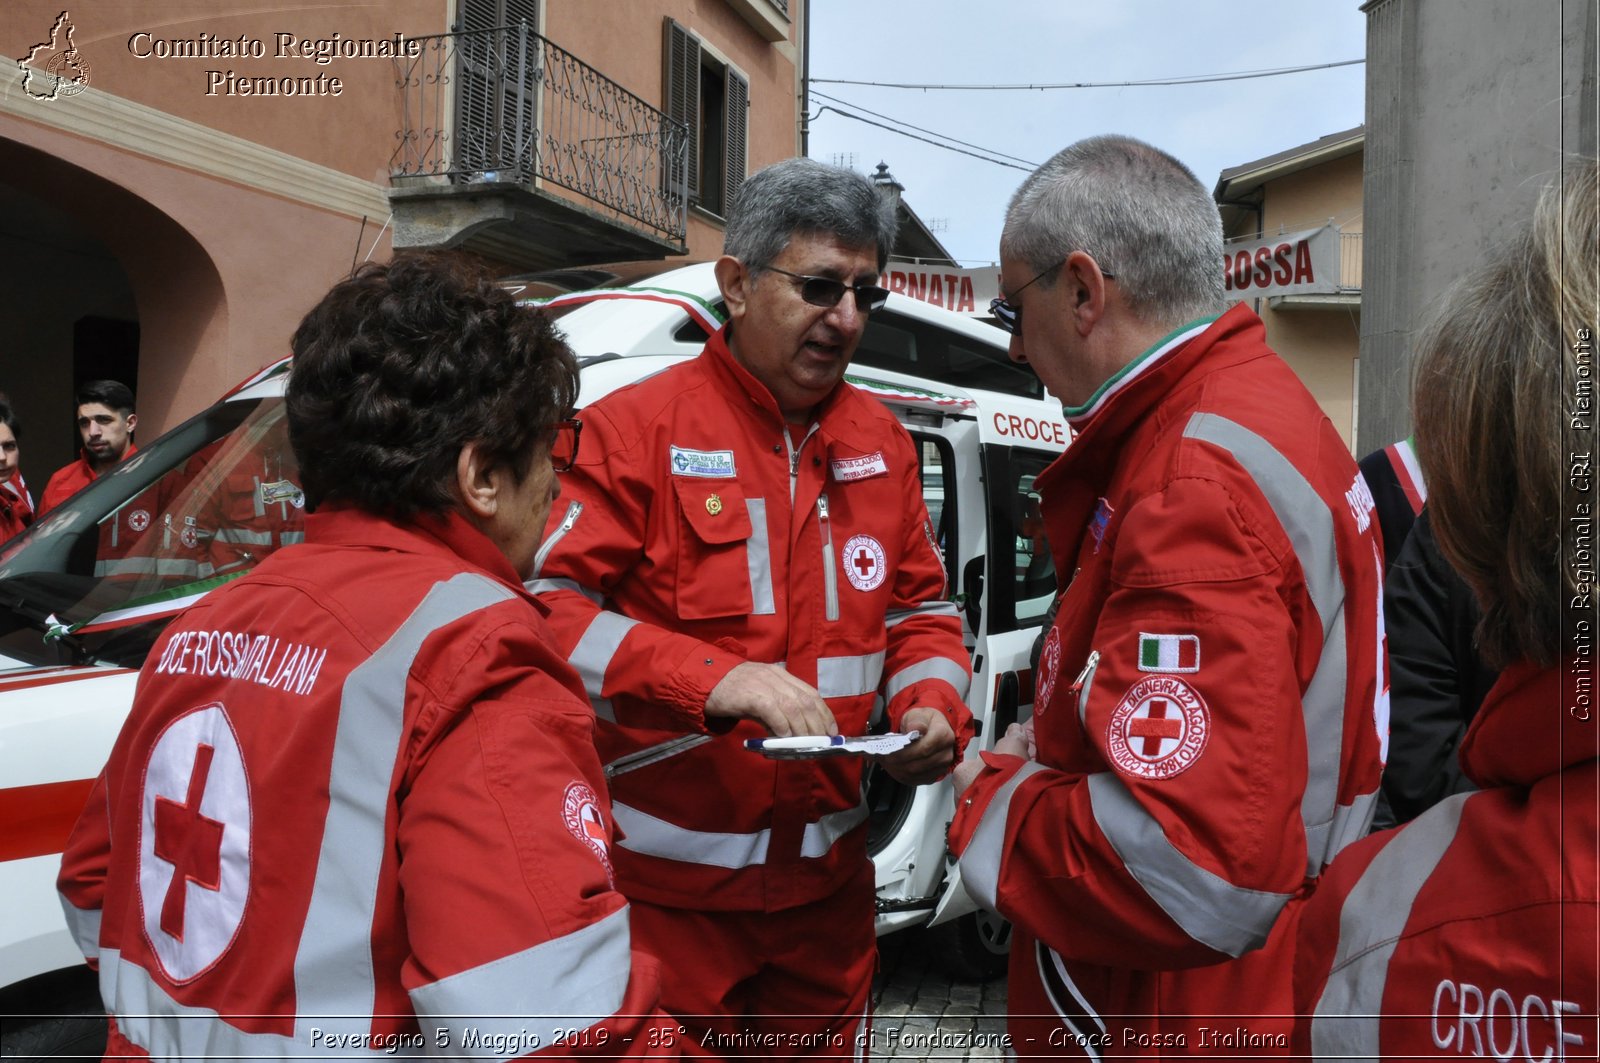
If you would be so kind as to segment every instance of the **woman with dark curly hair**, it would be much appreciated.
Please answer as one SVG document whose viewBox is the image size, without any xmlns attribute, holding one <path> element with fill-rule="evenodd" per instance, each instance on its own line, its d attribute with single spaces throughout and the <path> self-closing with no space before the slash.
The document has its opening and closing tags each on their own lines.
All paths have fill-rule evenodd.
<svg viewBox="0 0 1600 1063">
<path fill-rule="evenodd" d="M 1600 322 L 1600 178 L 1594 160 L 1571 159 L 1566 180 L 1542 194 L 1531 228 L 1450 293 L 1439 317 L 1420 339 L 1412 406 L 1439 551 L 1470 587 L 1483 613 L 1475 631 L 1481 655 L 1501 672 L 1468 729 L 1458 752 L 1463 770 L 1483 790 L 1449 797 L 1401 829 L 1375 834 L 1338 856 L 1302 914 L 1296 972 L 1297 1050 L 1327 1059 L 1474 1055 L 1531 1059 L 1593 1057 L 1600 1033 L 1600 726 L 1595 707 L 1594 529 L 1597 498 L 1593 471 L 1593 339 Z"/>
<path fill-rule="evenodd" d="M 553 649 L 541 606 L 524 591 L 560 472 L 576 455 L 576 361 L 542 314 L 519 308 L 486 272 L 450 255 L 405 255 L 338 283 L 295 332 L 287 417 L 308 506 L 304 545 L 286 547 L 180 616 L 151 651 L 130 718 L 65 853 L 60 883 L 69 919 L 99 977 L 112 1025 L 108 1053 L 179 1057 L 346 1054 L 352 1049 L 419 1054 L 674 1054 L 671 1023 L 659 1012 L 655 961 L 631 950 L 628 905 L 612 886 L 610 808 L 580 679 Z"/>
</svg>

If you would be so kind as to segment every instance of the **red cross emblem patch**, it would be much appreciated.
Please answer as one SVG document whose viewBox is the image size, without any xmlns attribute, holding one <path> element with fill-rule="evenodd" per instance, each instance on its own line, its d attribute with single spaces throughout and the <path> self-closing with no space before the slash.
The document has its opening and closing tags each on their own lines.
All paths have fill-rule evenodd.
<svg viewBox="0 0 1600 1063">
<path fill-rule="evenodd" d="M 251 864 L 251 804 L 246 772 L 237 738 L 222 706 L 214 703 L 189 712 L 168 724 L 149 752 L 141 801 L 139 888 L 145 935 L 165 973 L 176 982 L 188 981 L 207 970 L 223 955 L 238 933 L 249 891 Z"/>
<path fill-rule="evenodd" d="M 853 587 L 861 591 L 871 591 L 881 586 L 886 577 L 886 554 L 880 542 L 870 535 L 863 534 L 850 537 L 842 552 L 842 562 L 847 578 Z"/>
<path fill-rule="evenodd" d="M 1138 682 L 1125 693 L 1112 712 L 1107 733 L 1107 753 L 1114 766 L 1124 774 L 1147 780 L 1167 779 L 1188 769 L 1197 761 L 1206 746 L 1210 728 L 1209 710 L 1199 693 L 1181 677 L 1163 674 L 1151 676 Z"/>
<path fill-rule="evenodd" d="M 609 878 L 613 876 L 612 866 L 609 860 L 609 834 L 594 790 L 585 783 L 576 780 L 568 784 L 563 799 L 563 818 L 569 832 L 593 851 L 605 867 Z"/>
</svg>

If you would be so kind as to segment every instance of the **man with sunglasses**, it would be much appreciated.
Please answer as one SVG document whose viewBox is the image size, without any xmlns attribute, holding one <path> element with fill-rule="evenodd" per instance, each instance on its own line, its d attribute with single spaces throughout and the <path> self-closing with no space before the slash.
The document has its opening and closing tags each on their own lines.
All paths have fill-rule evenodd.
<svg viewBox="0 0 1600 1063">
<path fill-rule="evenodd" d="M 731 319 L 695 359 L 586 407 L 584 454 L 565 483 L 569 504 L 553 515 L 535 583 L 601 717 L 616 722 L 600 738 L 623 838 L 614 849 L 619 886 L 633 903 L 636 933 L 664 961 L 664 1006 L 689 1023 L 696 1039 L 717 1055 L 857 1056 L 865 1046 L 874 951 L 874 870 L 867 856 L 860 759 L 769 760 L 743 747 L 747 737 L 864 733 L 877 722 L 922 736 L 883 764 L 908 785 L 934 782 L 949 771 L 972 728 L 964 700 L 971 672 L 921 493 L 917 451 L 885 407 L 842 380 L 868 318 L 888 297 L 877 282 L 896 233 L 893 207 L 863 176 L 805 159 L 791 159 L 749 177 L 735 199 L 716 273 Z"/>
<path fill-rule="evenodd" d="M 1296 376 L 1266 344 L 1262 322 L 1245 304 L 1224 308 L 1220 217 L 1205 189 L 1177 159 L 1133 139 L 1106 135 L 1071 145 L 1029 177 L 1011 200 L 1002 235 L 999 323 L 1013 333 L 1010 357 L 1035 369 L 1077 431 L 1071 447 L 1035 481 L 1058 573 L 1069 575 L 1040 657 L 1031 723 L 1014 726 L 991 753 L 956 770 L 957 812 L 949 835 L 969 891 L 1015 924 L 1009 983 L 1012 1042 L 1019 1055 L 1284 1054 L 1291 1028 L 1289 930 L 1277 916 L 1343 846 L 1365 833 L 1375 802 L 1387 725 L 1380 584 L 1381 557 L 1368 496 L 1347 447 Z"/>
</svg>

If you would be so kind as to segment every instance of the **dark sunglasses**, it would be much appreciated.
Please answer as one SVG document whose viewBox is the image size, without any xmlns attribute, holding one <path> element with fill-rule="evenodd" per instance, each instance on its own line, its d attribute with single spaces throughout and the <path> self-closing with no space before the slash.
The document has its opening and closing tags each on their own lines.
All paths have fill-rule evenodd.
<svg viewBox="0 0 1600 1063">
<path fill-rule="evenodd" d="M 1058 269 L 1064 264 L 1064 259 L 1041 272 L 1011 293 L 1009 297 L 999 297 L 992 299 L 989 305 L 990 312 L 999 327 L 1013 335 L 1020 334 L 1022 323 L 1022 307 L 1010 301 L 1035 282 Z M 1101 269 L 1101 276 L 1108 280 L 1115 280 L 1115 274 Z"/>
<path fill-rule="evenodd" d="M 798 274 L 768 265 L 765 270 L 781 274 L 799 282 L 801 298 L 807 303 L 819 307 L 831 308 L 836 306 L 846 291 L 854 292 L 856 309 L 863 314 L 881 309 L 885 304 L 889 294 L 888 289 L 865 283 L 850 285 L 836 279 Z"/>
<path fill-rule="evenodd" d="M 582 426 L 582 421 L 575 417 L 571 417 L 558 422 L 549 428 L 550 442 L 549 452 L 553 470 L 558 473 L 565 473 L 571 470 L 577 457 Z"/>
</svg>

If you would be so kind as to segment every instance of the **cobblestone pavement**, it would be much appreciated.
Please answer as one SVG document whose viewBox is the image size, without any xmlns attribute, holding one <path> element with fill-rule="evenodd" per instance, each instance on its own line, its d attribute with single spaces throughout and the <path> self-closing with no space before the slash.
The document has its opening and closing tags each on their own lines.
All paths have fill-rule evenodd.
<svg viewBox="0 0 1600 1063">
<path fill-rule="evenodd" d="M 1006 977 L 1002 974 L 984 982 L 951 977 L 934 953 L 935 938 L 921 930 L 905 930 L 879 939 L 880 971 L 875 990 L 871 1053 L 874 1058 L 905 1060 L 996 1060 L 1005 1058 L 1000 1039 L 1005 1030 Z"/>
</svg>

